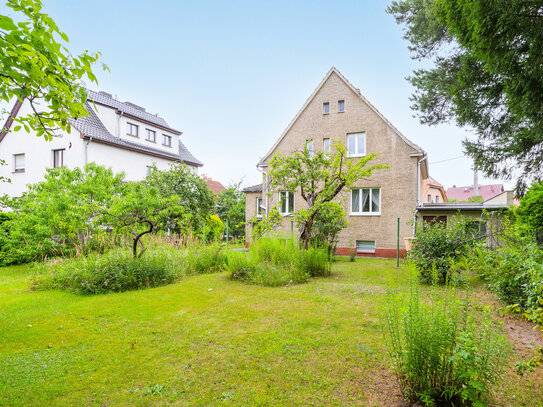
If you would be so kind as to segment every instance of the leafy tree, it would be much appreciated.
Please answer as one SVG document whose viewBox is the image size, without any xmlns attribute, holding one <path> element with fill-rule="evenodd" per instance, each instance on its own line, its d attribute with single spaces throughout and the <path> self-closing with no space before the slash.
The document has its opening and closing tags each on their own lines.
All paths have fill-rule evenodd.
<svg viewBox="0 0 543 407">
<path fill-rule="evenodd" d="M 20 101 L 27 100 L 34 114 L 24 117 L 19 116 L 15 119 L 24 126 L 27 131 L 31 128 L 37 131 L 37 135 L 50 141 L 58 129 L 70 132 L 70 118 L 84 117 L 88 114 L 85 108 L 87 97 L 86 91 L 82 86 L 82 79 L 86 77 L 91 81 L 97 83 L 91 68 L 101 54 L 92 54 L 85 52 L 78 56 L 72 56 L 63 44 L 68 42 L 68 38 L 48 15 L 42 12 L 42 4 L 40 0 L 8 0 L 6 5 L 17 13 L 16 22 L 8 16 L 0 15 L 0 100 L 8 102 L 16 98 Z"/>
<path fill-rule="evenodd" d="M 539 232 L 540 235 L 543 235 L 543 181 L 532 185 L 525 196 L 521 199 L 519 209 L 518 207 L 518 212 L 521 222 L 527 225 L 534 230 Z"/>
<path fill-rule="evenodd" d="M 367 164 L 376 158 L 377 154 L 373 153 L 361 158 L 348 158 L 345 146 L 339 142 L 334 144 L 334 151 L 329 154 L 324 152 L 310 153 L 306 146 L 302 152 L 296 152 L 291 156 L 275 155 L 270 162 L 270 171 L 271 187 L 281 187 L 294 194 L 297 189 L 307 204 L 307 208 L 299 209 L 296 214 L 300 226 L 300 238 L 304 248 L 308 248 L 316 216 L 321 212 L 326 204 L 331 201 L 345 188 L 349 188 L 361 179 L 370 177 L 375 170 L 389 167 L 385 165 L 379 164 L 365 168 Z"/>
<path fill-rule="evenodd" d="M 0 264 L 21 263 L 43 258 L 47 256 L 57 256 L 98 246 L 106 232 L 103 226 L 105 222 L 101 213 L 121 192 L 124 174 L 115 174 L 110 170 L 91 163 L 83 169 L 78 168 L 70 169 L 66 168 L 48 169 L 44 181 L 30 185 L 27 191 L 21 197 L 11 198 L 5 197 L 0 200 L 0 205 L 9 208 L 11 214 L 3 224 L 4 233 L 0 234 Z"/>
<path fill-rule="evenodd" d="M 416 90 L 412 98 L 421 123 L 432 125 L 451 121 L 475 130 L 477 140 L 464 140 L 465 151 L 485 175 L 510 179 L 517 174 L 517 191 L 523 192 L 529 179 L 542 176 L 543 160 L 543 23 L 541 12 L 542 2 L 537 0 L 402 0 L 392 2 L 387 11 L 393 15 L 398 23 L 406 24 L 405 37 L 411 44 L 414 59 L 431 61 L 430 67 L 416 70 L 410 80 Z"/>
<path fill-rule="evenodd" d="M 240 238 L 244 236 L 245 230 L 245 195 L 240 188 L 241 182 L 230 186 L 219 194 L 216 201 L 216 211 L 218 215 L 223 222 L 228 222 L 229 228 L 229 232 L 236 238 Z"/>
<path fill-rule="evenodd" d="M 184 164 L 177 163 L 171 165 L 169 170 L 159 171 L 155 168 L 143 182 L 146 187 L 151 189 L 155 189 L 162 199 L 170 200 L 171 203 L 184 208 L 178 214 L 172 211 L 168 217 L 164 212 L 161 217 L 159 228 L 174 233 L 181 235 L 185 235 L 190 232 L 201 236 L 209 216 L 213 212 L 214 198 L 213 193 L 208 189 L 204 181 L 196 175 Z"/>
<path fill-rule="evenodd" d="M 346 219 L 346 215 L 345 211 L 341 205 L 335 202 L 327 202 L 322 204 L 320 209 L 315 215 L 310 242 L 313 247 L 324 247 L 327 249 L 329 257 L 335 253 L 337 244 L 338 233 L 349 225 Z M 304 218 L 299 219 L 297 215 L 296 220 L 298 224 L 303 223 Z M 298 215 L 305 213 L 301 212 Z"/>
</svg>

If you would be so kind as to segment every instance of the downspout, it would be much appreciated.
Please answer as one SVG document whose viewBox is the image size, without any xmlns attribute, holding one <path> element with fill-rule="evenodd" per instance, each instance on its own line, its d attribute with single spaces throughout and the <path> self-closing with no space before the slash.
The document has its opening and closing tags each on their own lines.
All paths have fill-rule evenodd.
<svg viewBox="0 0 543 407">
<path fill-rule="evenodd" d="M 413 237 L 415 237 L 416 227 L 416 225 L 418 210 L 421 204 L 421 187 L 420 182 L 421 174 L 421 170 L 420 166 L 423 161 L 427 159 L 427 153 L 423 151 L 423 158 L 418 161 L 417 164 L 417 199 L 414 217 L 413 226 Z"/>
<path fill-rule="evenodd" d="M 269 200 L 268 193 L 268 175 L 265 171 L 261 169 L 259 165 L 257 165 L 257 170 L 262 173 L 265 177 L 265 192 L 266 196 L 265 198 L 266 202 L 265 207 L 265 213 L 266 219 L 268 216 L 268 207 L 269 203 L 268 198 Z"/>
<path fill-rule="evenodd" d="M 89 164 L 88 163 L 88 147 L 91 142 L 93 137 L 91 135 L 88 140 L 85 144 L 85 165 Z"/>
<path fill-rule="evenodd" d="M 120 123 L 122 116 L 123 118 L 124 113 L 122 110 L 118 116 L 117 131 L 117 137 L 120 138 Z"/>
</svg>

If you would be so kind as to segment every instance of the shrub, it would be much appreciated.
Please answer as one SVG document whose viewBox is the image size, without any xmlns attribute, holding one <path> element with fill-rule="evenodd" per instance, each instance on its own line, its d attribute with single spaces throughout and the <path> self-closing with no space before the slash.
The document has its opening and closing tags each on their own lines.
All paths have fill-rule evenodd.
<svg viewBox="0 0 543 407">
<path fill-rule="evenodd" d="M 263 238 L 252 243 L 249 253 L 231 253 L 228 266 L 233 278 L 252 283 L 270 286 L 278 286 L 293 283 L 304 283 L 311 277 L 330 275 L 330 265 L 326 248 L 311 248 L 307 250 L 300 249 L 298 243 L 289 239 Z"/>
<path fill-rule="evenodd" d="M 34 275 L 32 279 L 32 288 L 37 289 L 60 289 L 82 294 L 99 294 L 149 288 L 173 283 L 183 277 L 189 275 L 215 272 L 224 270 L 227 262 L 227 256 L 218 245 L 193 247 L 188 249 L 180 249 L 173 247 L 166 247 L 156 248 L 139 258 L 134 258 L 130 251 L 123 249 L 114 250 L 102 255 L 94 253 L 89 255 L 67 260 L 56 260 L 34 265 Z"/>
<path fill-rule="evenodd" d="M 430 296 L 431 302 L 427 304 L 420 302 L 417 284 L 413 283 L 408 294 L 407 305 L 399 295 L 389 295 L 385 329 L 387 347 L 392 359 L 395 371 L 404 395 L 412 401 L 420 401 L 427 406 L 442 402 L 450 402 L 452 406 L 472 403 L 476 405 L 486 405 L 484 399 L 503 372 L 507 353 L 507 344 L 499 329 L 490 317 L 488 309 L 480 316 L 474 315 L 468 300 L 458 300 L 454 289 L 446 287 L 447 295 L 441 298 L 435 293 Z"/>
<path fill-rule="evenodd" d="M 443 284 L 451 278 L 451 264 L 466 251 L 470 244 L 478 239 L 471 229 L 470 222 L 462 217 L 455 216 L 446 223 L 436 222 L 433 224 L 427 222 L 423 222 L 417 226 L 416 239 L 412 249 L 408 254 L 408 258 L 418 269 L 421 282 L 428 283 L 432 283 L 437 275 L 437 282 Z"/>
</svg>

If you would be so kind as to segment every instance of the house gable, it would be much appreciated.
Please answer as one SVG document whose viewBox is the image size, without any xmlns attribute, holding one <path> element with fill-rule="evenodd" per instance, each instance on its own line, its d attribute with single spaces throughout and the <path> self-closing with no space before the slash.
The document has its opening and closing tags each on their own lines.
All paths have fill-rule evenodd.
<svg viewBox="0 0 543 407">
<path fill-rule="evenodd" d="M 332 67 L 321 82 L 310 96 L 279 138 L 269 151 L 260 161 L 258 165 L 263 167 L 267 166 L 267 162 L 277 153 L 291 153 L 293 149 L 303 149 L 303 142 L 294 143 L 298 133 L 310 134 L 314 132 L 316 134 L 321 133 L 321 138 L 327 133 L 337 134 L 337 130 L 331 128 L 337 125 L 338 121 L 329 119 L 335 114 L 345 116 L 343 122 L 352 124 L 356 117 L 378 122 L 387 127 L 387 133 L 393 136 L 390 141 L 393 145 L 398 140 L 405 144 L 409 153 L 412 157 L 423 157 L 424 151 L 418 146 L 409 140 L 380 113 L 336 68 Z M 365 125 L 361 124 L 357 127 L 345 128 L 345 133 L 360 131 L 366 131 Z M 344 101 L 345 111 L 341 113 L 338 112 L 338 103 L 340 99 Z M 422 167 L 424 179 L 428 176 L 427 162 L 423 161 Z M 329 102 L 330 114 L 323 114 L 323 106 L 325 102 Z"/>
</svg>

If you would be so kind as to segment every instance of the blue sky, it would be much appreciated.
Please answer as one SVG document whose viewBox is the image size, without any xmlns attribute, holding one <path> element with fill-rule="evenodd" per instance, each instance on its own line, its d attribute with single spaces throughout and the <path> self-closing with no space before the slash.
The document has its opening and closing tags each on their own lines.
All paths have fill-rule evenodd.
<svg viewBox="0 0 543 407">
<path fill-rule="evenodd" d="M 461 140 L 470 134 L 464 130 L 451 126 L 429 127 L 420 125 L 410 109 L 411 86 L 405 79 L 419 63 L 411 60 L 401 29 L 385 11 L 388 1 L 167 1 L 43 0 L 45 10 L 70 37 L 69 49 L 75 54 L 83 50 L 100 51 L 111 72 L 98 71 L 99 87 L 90 87 L 112 93 L 122 101 L 130 101 L 164 117 L 171 126 L 183 131 L 182 141 L 205 165 L 201 172 L 226 184 L 242 180 L 245 186 L 261 181 L 255 164 L 270 148 L 330 68 L 334 65 L 405 135 L 428 152 L 430 163 L 462 156 Z M 471 160 L 461 158 L 431 165 L 430 174 L 446 186 L 472 184 Z M 7 13 L 4 6 L 0 6 L 1 14 Z M 480 177 L 482 183 L 491 181 Z"/>
</svg>

